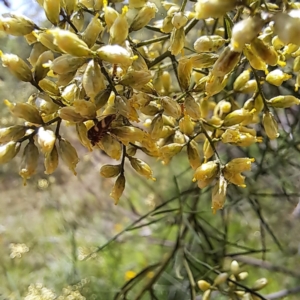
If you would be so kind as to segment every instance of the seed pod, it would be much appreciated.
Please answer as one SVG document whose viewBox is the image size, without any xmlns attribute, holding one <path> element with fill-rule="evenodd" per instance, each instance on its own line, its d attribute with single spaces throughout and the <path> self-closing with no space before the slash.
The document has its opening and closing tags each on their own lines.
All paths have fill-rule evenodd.
<svg viewBox="0 0 300 300">
<path fill-rule="evenodd" d="M 14 158 L 16 156 L 20 149 L 20 145 L 22 144 L 12 141 L 9 142 L 1 146 L 0 147 L 0 164 L 4 164 L 8 162 Z"/>
<path fill-rule="evenodd" d="M 219 170 L 219 165 L 214 161 L 210 161 L 208 162 L 203 164 L 197 168 L 194 174 L 193 181 L 203 181 L 212 179 L 213 180 L 216 176 Z"/>
<path fill-rule="evenodd" d="M 30 141 L 26 146 L 24 149 L 22 161 L 20 170 L 19 174 L 23 179 L 23 185 L 26 186 L 26 182 L 28 178 L 29 178 L 34 174 L 35 174 L 38 163 L 39 154 L 37 146 L 35 145 L 33 141 Z"/>
<path fill-rule="evenodd" d="M 139 128 L 131 126 L 124 126 L 120 127 L 115 127 L 110 130 L 110 132 L 114 135 L 120 140 L 123 141 L 121 142 L 127 146 L 129 143 L 142 142 L 143 142 L 146 137 L 147 136 L 145 132 Z"/>
<path fill-rule="evenodd" d="M 246 70 L 242 72 L 236 79 L 233 86 L 235 91 L 238 91 L 243 88 L 243 87 L 246 83 L 246 82 L 250 80 L 250 70 Z"/>
<path fill-rule="evenodd" d="M 76 166 L 79 161 L 79 159 L 75 148 L 66 140 L 62 138 L 59 141 L 59 146 L 58 150 L 61 157 L 64 162 L 73 173 L 74 175 L 78 175 L 77 174 L 75 170 Z"/>
<path fill-rule="evenodd" d="M 288 108 L 294 105 L 298 105 L 300 104 L 300 100 L 297 98 L 291 95 L 287 95 L 285 96 L 278 96 L 271 99 L 267 101 L 272 107 L 281 108 Z"/>
<path fill-rule="evenodd" d="M 241 54 L 232 50 L 231 47 L 226 47 L 220 55 L 218 59 L 215 63 L 211 71 L 212 75 L 220 77 L 224 76 L 232 71 L 239 61 L 240 59 Z"/>
<path fill-rule="evenodd" d="M 229 277 L 228 273 L 224 273 L 226 272 L 218 274 L 214 281 L 213 287 L 214 286 L 216 286 L 221 284 L 227 281 L 228 275 Z"/>
<path fill-rule="evenodd" d="M 184 105 L 186 113 L 193 119 L 198 120 L 199 120 L 201 116 L 200 111 L 200 107 L 199 105 L 193 97 L 192 95 L 188 94 L 185 98 Z"/>
<path fill-rule="evenodd" d="M 192 121 L 189 115 L 185 115 L 182 119 L 180 119 L 179 123 L 179 127 L 180 131 L 188 136 L 189 136 L 193 135 L 194 131 L 194 126 L 196 125 Z"/>
<path fill-rule="evenodd" d="M 115 200 L 114 204 L 117 205 L 121 196 L 122 196 L 123 192 L 124 191 L 126 182 L 125 177 L 123 173 L 121 173 L 118 177 L 116 181 L 110 194 L 110 198 L 111 197 Z"/>
<path fill-rule="evenodd" d="M 30 69 L 28 65 L 21 58 L 16 55 L 12 54 L 4 54 L 0 49 L 0 59 L 1 57 L 3 67 L 7 67 L 12 74 L 20 80 L 25 82 L 29 82 L 32 81 L 32 74 Z"/>
<path fill-rule="evenodd" d="M 46 155 L 50 153 L 52 150 L 55 144 L 56 138 L 55 134 L 52 130 L 46 129 L 46 131 L 44 127 L 40 127 L 38 131 L 36 136 L 37 138 L 37 142 L 41 149 L 42 153 Z"/>
<path fill-rule="evenodd" d="M 33 75 L 35 82 L 39 82 L 41 80 L 45 77 L 46 77 L 48 72 L 49 72 L 49 67 L 45 65 L 54 59 L 53 53 L 50 51 L 44 51 L 39 57 L 34 67 Z"/>
<path fill-rule="evenodd" d="M 257 291 L 262 289 L 268 284 L 268 280 L 265 278 L 259 278 L 261 279 L 256 280 L 252 288 L 252 290 Z"/>
<path fill-rule="evenodd" d="M 104 30 L 104 28 L 99 18 L 99 16 L 97 13 L 91 20 L 87 27 L 83 33 L 82 36 L 82 40 L 89 46 L 87 47 L 92 47 L 95 43 L 99 36 Z"/>
<path fill-rule="evenodd" d="M 122 152 L 122 148 L 121 144 L 117 139 L 113 137 L 109 134 L 105 134 L 102 138 L 100 142 L 98 144 L 103 151 L 110 157 L 116 160 L 119 160 L 121 156 Z"/>
<path fill-rule="evenodd" d="M 194 43 L 194 48 L 198 53 L 205 52 L 214 52 L 216 51 L 225 44 L 225 40 L 223 37 L 216 35 L 210 35 L 212 36 L 205 35 L 207 36 L 202 36 L 197 39 Z"/>
<path fill-rule="evenodd" d="M 279 136 L 278 129 L 278 124 L 274 117 L 274 115 L 269 111 L 268 111 L 263 114 L 263 116 L 262 123 L 266 133 L 270 140 L 275 139 Z"/>
<path fill-rule="evenodd" d="M 99 65 L 95 60 L 91 60 L 88 64 L 83 75 L 82 82 L 83 86 L 88 97 L 90 97 L 93 102 L 95 97 L 100 91 L 101 91 L 105 89 L 106 88 L 105 79 L 104 75 L 102 73 Z"/>
<path fill-rule="evenodd" d="M 271 46 L 267 45 L 260 39 L 257 38 L 253 40 L 250 46 L 254 54 L 256 55 L 263 61 L 267 64 L 269 65 L 274 66 L 277 64 L 278 60 L 278 55 L 275 49 Z"/>
<path fill-rule="evenodd" d="M 188 57 L 191 59 L 191 60 L 193 68 L 197 68 L 201 69 L 206 68 L 210 68 L 217 60 L 219 56 L 216 54 L 212 53 L 208 53 L 202 52 L 204 53 L 194 54 Z"/>
<path fill-rule="evenodd" d="M 38 41 L 48 49 L 55 52 L 61 53 L 61 51 L 54 43 L 54 38 L 52 34 L 47 31 L 43 31 L 42 33 L 36 34 L 37 38 Z"/>
<path fill-rule="evenodd" d="M 178 12 L 174 13 L 174 14 L 172 18 L 172 23 L 175 28 L 178 29 L 186 25 L 186 24 L 188 20 L 187 16 L 185 16 L 183 12 Z"/>
<path fill-rule="evenodd" d="M 33 21 L 26 17 L 20 14 L 14 13 L 4 13 L 0 19 L 0 31 L 3 31 L 10 35 L 17 36 L 23 36 L 31 33 L 36 27 L 36 26 Z"/>
<path fill-rule="evenodd" d="M 43 122 L 42 118 L 41 117 L 37 108 L 27 103 L 12 103 L 7 100 L 4 100 L 5 105 L 9 107 L 10 112 L 16 117 L 24 119 L 29 122 L 37 124 L 42 124 Z"/>
<path fill-rule="evenodd" d="M 4 128 L 0 128 L 0 143 L 7 143 L 11 141 L 13 141 L 15 142 L 22 138 L 25 135 L 26 131 L 26 127 L 22 125 L 15 125 L 10 127 Z"/>
<path fill-rule="evenodd" d="M 213 214 L 215 214 L 217 210 L 222 209 L 224 205 L 226 198 L 227 186 L 227 182 L 223 176 L 221 175 L 214 187 L 213 186 L 212 193 L 212 206 Z M 214 284 L 216 284 L 217 278 L 216 278 L 214 282 Z"/>
<path fill-rule="evenodd" d="M 188 144 L 187 146 L 187 150 L 188 158 L 190 165 L 191 166 L 193 170 L 196 170 L 201 164 L 201 160 L 199 151 L 198 146 L 198 144 L 194 141 L 196 140 L 191 140 Z"/>
<path fill-rule="evenodd" d="M 222 16 L 227 12 L 231 10 L 235 7 L 237 1 L 233 0 L 218 0 L 214 1 L 198 0 L 198 1 L 195 6 L 195 8 L 196 16 L 195 14 L 196 19 L 197 19 L 218 18 Z"/>
<path fill-rule="evenodd" d="M 254 38 L 258 35 L 264 25 L 265 21 L 258 15 L 254 15 L 256 16 L 251 16 L 246 19 L 239 22 L 234 25 L 232 29 L 231 46 L 233 50 L 238 52 L 242 52 L 245 45 L 251 43 Z"/>
<path fill-rule="evenodd" d="M 139 159 L 133 157 L 129 157 L 129 160 L 131 165 L 135 171 L 141 175 L 147 177 L 145 178 L 150 179 L 154 181 L 157 180 L 153 177 L 153 173 L 149 165 L 147 164 L 143 161 Z"/>
<path fill-rule="evenodd" d="M 97 54 L 99 58 L 103 60 L 113 64 L 117 64 L 126 69 L 130 66 L 131 66 L 134 58 L 131 55 L 126 49 L 118 45 L 105 45 L 97 50 Z"/>
<path fill-rule="evenodd" d="M 176 119 L 180 117 L 181 115 L 181 107 L 176 101 L 169 97 L 162 97 L 161 102 L 165 114 L 172 117 Z"/>
<path fill-rule="evenodd" d="M 50 65 L 50 69 L 56 74 L 64 74 L 76 71 L 76 70 L 84 64 L 86 60 L 85 58 L 77 57 L 73 56 L 69 54 L 64 54 L 54 59 Z"/>
<path fill-rule="evenodd" d="M 88 149 L 90 151 L 92 151 L 92 145 L 90 139 L 88 138 L 87 131 L 88 133 L 86 125 L 82 122 L 76 124 L 76 131 L 79 139 L 82 145 Z"/>
<path fill-rule="evenodd" d="M 193 66 L 192 64 L 192 60 L 187 57 L 183 57 L 179 59 L 178 66 L 178 77 L 180 85 L 184 90 L 188 90 L 189 86 L 190 86 L 191 76 Z"/>
<path fill-rule="evenodd" d="M 77 0 L 63 0 L 62 3 L 62 5 L 66 12 L 68 16 L 71 16 L 74 11 L 75 11 L 77 4 Z"/>
<path fill-rule="evenodd" d="M 176 143 L 173 143 L 166 145 L 160 148 L 160 156 L 162 159 L 164 164 L 168 164 L 168 163 L 172 157 L 179 153 L 182 150 L 183 146 L 184 145 Z"/>
<path fill-rule="evenodd" d="M 170 46 L 168 50 L 171 51 L 171 54 L 176 56 L 177 55 L 183 50 L 185 42 L 185 36 L 184 27 L 182 27 L 178 29 L 174 28 L 171 34 L 170 41 Z"/>
<path fill-rule="evenodd" d="M 92 55 L 92 51 L 91 51 L 86 43 L 80 39 L 79 38 L 76 34 L 69 31 L 56 28 L 57 29 L 52 29 L 45 31 L 48 33 L 52 35 L 54 39 L 53 42 L 62 52 L 75 56 L 80 57 L 86 56 L 88 57 Z"/>
<path fill-rule="evenodd" d="M 276 69 L 272 71 L 266 76 L 266 81 L 276 86 L 281 86 L 283 82 L 289 80 L 293 76 L 285 73 L 280 69 Z"/>
<path fill-rule="evenodd" d="M 122 9 L 122 14 L 119 14 L 112 25 L 109 30 L 110 36 L 110 44 L 117 44 L 122 45 L 126 39 L 128 35 L 129 30 L 129 26 L 127 21 L 126 14 L 128 10 L 128 6 L 124 6 Z"/>
<path fill-rule="evenodd" d="M 100 170 L 100 175 L 104 177 L 105 178 L 111 178 L 115 177 L 119 175 L 121 171 L 121 165 L 112 165 L 106 164 L 108 165 L 103 165 Z"/>
<path fill-rule="evenodd" d="M 161 114 L 159 114 L 155 116 L 151 123 L 151 127 L 150 131 L 151 135 L 151 138 L 155 139 L 155 140 L 160 138 L 160 137 L 164 123 L 163 125 L 163 119 Z"/>
<path fill-rule="evenodd" d="M 199 280 L 197 283 L 198 286 L 200 290 L 204 292 L 210 289 L 211 286 L 207 281 L 203 280 Z"/>
<path fill-rule="evenodd" d="M 54 145 L 52 150 L 51 151 L 51 152 L 45 154 L 44 164 L 45 168 L 45 174 L 52 174 L 56 169 L 58 165 L 59 160 L 58 153 L 56 146 Z"/>
<path fill-rule="evenodd" d="M 150 20 L 154 18 L 158 10 L 155 4 L 150 2 L 147 2 L 139 11 L 132 22 L 130 27 L 130 31 L 137 31 L 141 29 L 147 25 L 150 21 Z"/>
<path fill-rule="evenodd" d="M 59 109 L 58 114 L 61 119 L 75 123 L 77 123 L 81 122 L 86 121 L 86 118 L 81 115 L 80 113 L 76 112 L 74 107 L 70 107 L 66 106 Z"/>
<path fill-rule="evenodd" d="M 59 21 L 60 7 L 60 0 L 44 0 L 43 3 L 43 8 L 45 12 L 47 18 L 52 24 L 57 25 L 58 25 Z"/>
</svg>

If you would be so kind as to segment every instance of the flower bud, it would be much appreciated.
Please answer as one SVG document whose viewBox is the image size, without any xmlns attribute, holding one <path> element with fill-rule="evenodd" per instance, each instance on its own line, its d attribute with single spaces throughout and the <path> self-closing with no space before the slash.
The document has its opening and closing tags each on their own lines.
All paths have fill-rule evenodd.
<svg viewBox="0 0 300 300">
<path fill-rule="evenodd" d="M 74 11 L 75 11 L 77 3 L 77 0 L 63 0 L 62 3 L 62 5 L 66 12 L 68 16 L 71 16 Z"/>
<path fill-rule="evenodd" d="M 77 31 L 81 32 L 82 31 L 85 24 L 85 22 L 84 15 L 82 10 L 79 10 L 72 14 L 71 19 L 72 24 L 74 25 L 77 30 Z M 69 31 L 74 32 L 73 28 L 69 26 Z"/>
<path fill-rule="evenodd" d="M 200 37 L 194 42 L 194 48 L 198 53 L 205 52 L 214 52 L 216 51 L 225 44 L 225 39 L 222 37 L 218 35 L 214 35 L 208 36 L 209 35 L 205 35 Z"/>
<path fill-rule="evenodd" d="M 64 162 L 73 173 L 74 175 L 78 175 L 77 174 L 75 170 L 76 166 L 79 161 L 79 159 L 75 148 L 66 140 L 62 138 L 59 141 L 59 146 L 58 150 L 61 157 Z"/>
<path fill-rule="evenodd" d="M 99 16 L 97 13 L 91 20 L 87 27 L 83 33 L 82 36 L 82 40 L 86 43 L 88 47 L 92 47 L 95 43 L 99 36 L 104 30 L 104 28 L 99 18 Z"/>
<path fill-rule="evenodd" d="M 284 81 L 288 80 L 293 76 L 285 73 L 280 69 L 276 69 L 272 71 L 266 76 L 266 81 L 276 86 L 281 86 L 283 82 Z"/>
<path fill-rule="evenodd" d="M 121 67 L 127 69 L 130 65 L 131 67 L 134 57 L 131 56 L 131 55 L 126 49 L 118 45 L 105 45 L 97 50 L 97 54 L 99 58 L 112 64 L 119 64 Z"/>
<path fill-rule="evenodd" d="M 274 115 L 269 111 L 268 111 L 263 114 L 262 123 L 266 133 L 270 140 L 275 139 L 279 136 L 278 129 L 278 124 L 274 117 Z"/>
<path fill-rule="evenodd" d="M 52 24 L 57 25 L 58 25 L 59 21 L 60 7 L 60 0 L 44 0 L 43 3 L 43 8 L 45 12 L 47 18 Z"/>
<path fill-rule="evenodd" d="M 121 165 L 112 165 L 106 164 L 108 165 L 103 165 L 100 170 L 100 175 L 104 177 L 105 178 L 110 178 L 115 177 L 119 175 L 121 171 Z"/>
<path fill-rule="evenodd" d="M 246 70 L 242 72 L 236 79 L 233 86 L 235 91 L 238 91 L 243 88 L 247 81 L 248 82 L 250 79 L 250 70 Z"/>
<path fill-rule="evenodd" d="M 129 0 L 129 8 L 142 8 L 147 2 L 147 0 Z"/>
<path fill-rule="evenodd" d="M 53 42 L 59 49 L 65 53 L 75 56 L 79 57 L 86 56 L 88 57 L 91 56 L 92 52 L 89 48 L 87 44 L 79 38 L 76 34 L 69 31 L 56 28 L 57 29 L 53 29 L 47 30 L 47 33 L 52 34 L 54 38 Z"/>
<path fill-rule="evenodd" d="M 252 68 L 256 69 L 257 70 L 264 70 L 267 75 L 268 71 L 266 63 L 259 58 L 259 57 L 255 55 L 250 47 L 251 46 L 246 45 L 244 48 L 243 52 L 246 57 L 248 60 Z"/>
<path fill-rule="evenodd" d="M 252 121 L 254 113 L 255 113 L 255 109 L 254 109 L 251 111 L 249 111 L 243 108 L 235 110 L 227 115 L 224 120 L 223 125 L 224 126 L 228 127 L 231 126 L 238 124 L 245 125 L 249 124 Z"/>
<path fill-rule="evenodd" d="M 251 163 L 252 163 L 256 160 L 253 158 L 236 158 L 227 163 L 225 167 L 226 171 L 233 173 L 240 173 L 246 171 L 251 170 Z"/>
<path fill-rule="evenodd" d="M 178 77 L 180 85 L 183 89 L 184 90 L 188 90 L 190 85 L 192 70 L 193 67 L 191 58 L 186 57 L 182 57 L 184 58 L 180 58 L 178 64 Z"/>
<path fill-rule="evenodd" d="M 199 151 L 198 146 L 198 144 L 194 141 L 196 140 L 192 140 L 188 143 L 187 148 L 187 152 L 188 158 L 190 165 L 194 171 L 195 170 L 201 165 L 201 160 Z"/>
<path fill-rule="evenodd" d="M 33 141 L 30 141 L 26 146 L 24 149 L 21 167 L 19 174 L 23 179 L 23 183 L 25 187 L 26 183 L 26 180 L 32 176 L 36 171 L 36 170 L 38 163 L 39 154 L 37 146 L 35 145 Z"/>
<path fill-rule="evenodd" d="M 119 13 L 113 8 L 107 5 L 107 2 L 103 9 L 104 11 L 104 18 L 106 25 L 108 29 L 109 30 L 118 16 L 119 16 Z"/>
<path fill-rule="evenodd" d="M 225 167 L 224 171 L 224 175 L 225 179 L 229 181 L 229 182 L 241 187 L 245 188 L 246 186 L 244 182 L 246 178 L 239 173 L 232 173 L 227 171 Z"/>
<path fill-rule="evenodd" d="M 26 127 L 22 125 L 15 125 L 10 127 L 4 128 L 0 128 L 0 143 L 7 143 L 11 141 L 13 141 L 15 142 L 22 138 L 25 135 L 26 131 Z"/>
<path fill-rule="evenodd" d="M 50 51 L 46 51 L 42 53 L 37 60 L 36 63 L 34 67 L 33 75 L 35 82 L 39 82 L 41 80 L 45 77 L 46 77 L 48 72 L 49 72 L 49 68 L 47 65 L 48 62 L 53 60 L 54 58 L 53 53 Z"/>
<path fill-rule="evenodd" d="M 213 148 L 209 140 L 206 138 L 203 145 L 203 151 L 205 162 L 207 162 L 215 153 Z"/>
<path fill-rule="evenodd" d="M 37 138 L 37 142 L 40 147 L 43 154 L 49 154 L 52 150 L 55 144 L 56 138 L 55 133 L 51 130 L 45 129 L 44 127 L 40 127 L 38 131 L 36 136 Z"/>
<path fill-rule="evenodd" d="M 223 176 L 221 175 L 214 187 L 213 186 L 212 193 L 212 206 L 213 214 L 215 214 L 217 210 L 222 209 L 224 205 L 226 198 L 227 186 L 227 182 Z"/>
<path fill-rule="evenodd" d="M 193 181 L 205 181 L 210 180 L 210 182 L 216 177 L 219 170 L 219 165 L 214 161 L 210 161 L 208 162 L 203 164 L 197 168 L 194 174 Z"/>
<path fill-rule="evenodd" d="M 186 113 L 193 119 L 198 120 L 199 120 L 201 116 L 200 111 L 200 107 L 199 105 L 193 97 L 192 95 L 188 94 L 185 98 L 184 105 Z"/>
<path fill-rule="evenodd" d="M 155 139 L 155 140 L 160 138 L 163 126 L 164 125 L 162 116 L 161 114 L 157 114 L 154 118 L 151 123 L 151 127 L 150 131 L 151 135 L 151 138 Z"/>
<path fill-rule="evenodd" d="M 294 105 L 298 105 L 300 104 L 300 100 L 297 98 L 291 95 L 287 95 L 285 96 L 278 96 L 271 99 L 267 101 L 272 107 L 281 108 L 288 108 Z"/>
<path fill-rule="evenodd" d="M 41 89 L 48 94 L 55 96 L 60 96 L 60 91 L 56 83 L 52 81 L 47 78 L 42 78 L 44 79 L 40 80 L 38 84 Z"/>
<path fill-rule="evenodd" d="M 9 107 L 10 112 L 16 117 L 24 119 L 31 123 L 40 124 L 44 123 L 41 117 L 37 108 L 27 103 L 12 103 L 7 100 L 4 100 L 5 105 Z"/>
<path fill-rule="evenodd" d="M 87 134 L 87 129 L 86 125 L 82 122 L 80 123 L 76 123 L 76 130 L 79 140 L 83 146 L 87 148 L 90 151 L 92 151 L 92 147 L 91 142 L 88 137 Z"/>
<path fill-rule="evenodd" d="M 222 91 L 225 87 L 229 78 L 229 74 L 224 77 L 223 76 L 221 77 L 210 74 L 210 75 L 205 85 L 205 89 L 207 96 L 207 98 L 217 94 Z"/>
<path fill-rule="evenodd" d="M 183 12 L 178 12 L 174 13 L 174 14 L 172 18 L 172 23 L 175 28 L 178 29 L 186 25 L 186 24 L 188 20 L 187 16 L 185 16 Z"/>
<path fill-rule="evenodd" d="M 129 160 L 131 165 L 136 172 L 145 177 L 154 181 L 156 180 L 153 176 L 152 170 L 151 170 L 150 166 L 143 161 L 139 159 L 133 157 L 129 157 Z"/>
<path fill-rule="evenodd" d="M 105 78 L 101 71 L 99 64 L 94 60 L 90 60 L 90 61 L 87 66 L 83 75 L 82 82 L 82 84 L 85 90 L 87 96 L 91 98 L 92 101 L 94 101 L 95 96 L 101 91 L 105 89 L 106 88 L 105 79 Z"/>
<path fill-rule="evenodd" d="M 300 73 L 298 73 L 296 77 L 295 84 L 295 92 L 297 92 L 299 88 L 300 84 Z"/>
<path fill-rule="evenodd" d="M 122 147 L 119 141 L 115 139 L 115 138 L 108 134 L 104 134 L 104 135 L 101 140 L 98 144 L 103 151 L 110 157 L 116 160 L 119 160 L 121 156 L 122 152 Z"/>
<path fill-rule="evenodd" d="M 54 145 L 52 150 L 48 153 L 45 153 L 44 165 L 45 167 L 45 174 L 52 174 L 56 169 L 58 165 L 59 160 L 58 153 L 56 146 Z"/>
<path fill-rule="evenodd" d="M 192 121 L 189 115 L 185 115 L 182 119 L 180 119 L 179 123 L 179 127 L 180 131 L 188 136 L 189 136 L 193 135 L 194 131 L 194 126 L 196 125 Z"/>
<path fill-rule="evenodd" d="M 164 163 L 164 164 L 168 164 L 168 163 L 172 157 L 179 153 L 182 150 L 183 146 L 184 145 L 176 143 L 172 143 L 167 145 L 166 145 L 160 148 L 160 156 L 162 159 Z"/>
<path fill-rule="evenodd" d="M 226 282 L 228 277 L 228 273 L 224 273 L 226 272 L 218 274 L 214 281 L 214 284 L 212 285 L 216 286 L 222 284 Z"/>
<path fill-rule="evenodd" d="M 272 44 L 275 50 L 279 50 L 283 48 L 285 45 L 286 44 L 282 42 L 277 35 L 273 37 L 272 40 Z"/>
<path fill-rule="evenodd" d="M 258 35 L 262 28 L 265 22 L 266 21 L 262 20 L 260 16 L 256 15 L 240 21 L 234 25 L 232 29 L 231 46 L 233 50 L 238 52 L 242 52 L 245 45 L 251 43 L 254 38 Z"/>
<path fill-rule="evenodd" d="M 239 264 L 236 260 L 233 260 L 231 263 L 230 269 L 233 275 L 238 275 L 240 273 L 240 269 Z"/>
<path fill-rule="evenodd" d="M 195 8 L 196 16 L 195 14 L 196 19 L 206 19 L 211 17 L 212 18 L 217 18 L 221 17 L 227 12 L 231 10 L 235 7 L 237 1 L 233 0 L 215 0 L 211 1 L 203 0 L 198 0 L 195 6 Z"/>
<path fill-rule="evenodd" d="M 203 293 L 202 300 L 210 300 L 211 292 L 213 290 L 209 289 L 207 290 Z"/>
<path fill-rule="evenodd" d="M 50 69 L 56 74 L 64 74 L 69 73 L 75 71 L 85 63 L 85 58 L 77 57 L 73 56 L 69 54 L 63 54 L 52 61 L 50 65 Z"/>
<path fill-rule="evenodd" d="M 254 79 L 252 80 L 248 80 L 250 81 L 246 82 L 244 86 L 240 88 L 239 93 L 246 93 L 244 94 L 250 93 L 254 93 L 256 92 L 258 87 L 257 85 L 257 81 Z"/>
<path fill-rule="evenodd" d="M 224 76 L 232 71 L 239 61 L 240 59 L 241 54 L 232 50 L 231 47 L 226 47 L 220 55 L 218 59 L 215 63 L 211 71 L 212 75 L 221 77 Z"/>
<path fill-rule="evenodd" d="M 219 56 L 216 54 L 212 53 L 208 53 L 202 52 L 204 53 L 194 54 L 188 57 L 191 59 L 191 60 L 193 68 L 200 68 L 198 69 L 206 68 L 210 68 L 217 60 Z"/>
<path fill-rule="evenodd" d="M 240 281 L 245 280 L 248 276 L 249 275 L 248 272 L 239 272 L 241 273 L 237 274 L 237 276 Z"/>
<path fill-rule="evenodd" d="M 252 285 L 252 290 L 257 291 L 262 289 L 268 284 L 268 280 L 265 278 L 261 278 L 257 280 L 256 280 L 253 286 Z"/>
<path fill-rule="evenodd" d="M 173 29 L 174 27 L 172 23 L 172 16 L 166 16 L 163 20 L 163 22 L 161 28 L 160 27 L 161 32 L 166 33 L 170 33 Z"/>
<path fill-rule="evenodd" d="M 201 291 L 205 292 L 205 291 L 210 289 L 211 286 L 207 281 L 203 280 L 199 280 L 197 283 L 198 286 Z"/>
<path fill-rule="evenodd" d="M 278 55 L 275 49 L 271 46 L 267 45 L 260 39 L 257 38 L 253 40 L 251 44 L 251 48 L 254 54 L 256 55 L 263 61 L 267 64 L 273 66 L 274 66 L 277 64 L 278 60 Z"/>
<path fill-rule="evenodd" d="M 126 182 L 125 177 L 123 173 L 121 173 L 116 180 L 112 190 L 110 194 L 110 198 L 111 197 L 115 200 L 114 204 L 117 205 L 121 196 L 122 196 L 123 192 L 124 191 Z"/>
<path fill-rule="evenodd" d="M 160 80 L 162 84 L 165 94 L 169 94 L 171 87 L 171 77 L 169 72 L 165 71 L 163 71 L 163 73 L 161 75 Z"/>
<path fill-rule="evenodd" d="M 14 13 L 4 13 L 0 19 L 0 31 L 3 31 L 10 35 L 17 36 L 24 36 L 31 33 L 36 27 L 36 26 L 33 21 L 26 17 L 20 14 Z"/>
<path fill-rule="evenodd" d="M 14 158 L 16 156 L 20 149 L 20 145 L 22 144 L 12 141 L 0 146 L 0 164 L 4 164 L 8 162 Z"/>
<path fill-rule="evenodd" d="M 124 126 L 120 127 L 115 127 L 110 130 L 110 132 L 114 135 L 126 145 L 130 144 L 128 143 L 142 142 L 146 137 L 146 133 L 142 130 L 139 128 L 131 126 Z"/>
<path fill-rule="evenodd" d="M 1 57 L 3 67 L 7 67 L 12 74 L 21 81 L 28 82 L 32 81 L 32 74 L 29 66 L 25 63 L 26 62 L 16 55 L 12 54 L 4 54 L 0 49 L 0 59 Z"/>
<path fill-rule="evenodd" d="M 36 35 L 38 41 L 48 49 L 49 49 L 55 52 L 61 53 L 61 51 L 54 43 L 54 36 L 48 31 L 44 31 Z"/>
<path fill-rule="evenodd" d="M 130 31 L 137 31 L 141 29 L 147 25 L 150 21 L 150 20 L 154 18 L 158 10 L 155 4 L 150 2 L 147 2 L 140 10 L 135 17 L 130 27 Z"/>
<path fill-rule="evenodd" d="M 122 14 L 119 14 L 112 25 L 109 30 L 110 36 L 110 43 L 114 45 L 115 44 L 117 44 L 122 45 L 126 39 L 128 35 L 129 30 L 129 26 L 127 21 L 126 14 L 128 10 L 128 6 L 124 6 L 122 9 Z"/>
<path fill-rule="evenodd" d="M 172 117 L 176 119 L 180 117 L 181 115 L 181 107 L 176 101 L 169 97 L 162 97 L 161 102 L 162 106 L 164 110 L 164 114 L 165 114 Z"/>
<path fill-rule="evenodd" d="M 127 73 L 123 76 L 122 77 L 119 83 L 120 84 L 130 86 L 137 89 L 142 88 L 145 84 L 149 83 L 152 78 L 152 75 L 150 71 L 148 70 L 135 70 L 130 68 Z"/>
<path fill-rule="evenodd" d="M 170 53 L 175 56 L 177 55 L 183 50 L 185 42 L 185 36 L 184 27 L 182 27 L 178 29 L 174 28 L 171 34 L 170 41 L 170 46 L 168 50 L 172 52 Z"/>
<path fill-rule="evenodd" d="M 44 45 L 37 41 L 37 38 L 33 45 L 30 54 L 29 58 L 27 59 L 31 65 L 31 66 L 35 67 L 36 64 L 39 58 L 44 52 L 48 50 Z M 54 58 L 50 59 L 53 60 Z"/>
</svg>

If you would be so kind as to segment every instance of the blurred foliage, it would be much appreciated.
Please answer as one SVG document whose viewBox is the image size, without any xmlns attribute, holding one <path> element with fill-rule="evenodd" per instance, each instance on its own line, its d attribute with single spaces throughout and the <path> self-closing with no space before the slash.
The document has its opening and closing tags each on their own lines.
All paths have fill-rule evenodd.
<svg viewBox="0 0 300 300">
<path fill-rule="evenodd" d="M 42 6 L 48 21 L 38 25 L 23 16 L 11 14 L 0 18 L 1 57 L 3 64 L 12 74 L 0 66 L 1 133 L 0 160 L 3 164 L 0 169 L 2 209 L 0 213 L 1 267 L 0 299 L 46 300 L 51 299 L 244 299 L 297 299 L 300 289 L 298 225 L 299 213 L 299 110 L 298 105 L 300 9 L 299 3 L 286 1 L 237 1 L 233 0 L 189 1 L 155 1 L 129 0 L 128 7 L 121 1 L 45 1 L 36 1 Z M 22 157 L 18 157 L 19 145 L 27 143 Z M 6 127 L 17 124 L 17 133 L 12 134 Z M 21 188 L 22 182 L 16 175 L 19 171 L 27 187 Z M 245 180 L 241 173 L 252 169 Z M 110 189 L 113 197 L 117 206 L 108 198 Z M 65 165 L 58 164 L 58 152 Z"/>
</svg>

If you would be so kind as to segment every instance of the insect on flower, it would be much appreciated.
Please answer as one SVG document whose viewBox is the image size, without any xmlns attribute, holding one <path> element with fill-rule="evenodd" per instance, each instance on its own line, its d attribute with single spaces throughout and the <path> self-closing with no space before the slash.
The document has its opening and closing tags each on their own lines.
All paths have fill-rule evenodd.
<svg viewBox="0 0 300 300">
<path fill-rule="evenodd" d="M 93 127 L 89 129 L 87 135 L 93 146 L 97 144 L 103 137 L 108 131 L 111 124 L 116 118 L 116 116 L 115 114 L 111 114 L 106 116 L 97 122 Z"/>
</svg>

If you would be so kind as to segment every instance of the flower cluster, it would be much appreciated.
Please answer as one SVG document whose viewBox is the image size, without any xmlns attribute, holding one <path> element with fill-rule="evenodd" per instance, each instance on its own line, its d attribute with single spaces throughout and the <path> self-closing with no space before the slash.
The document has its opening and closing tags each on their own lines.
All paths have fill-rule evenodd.
<svg viewBox="0 0 300 300">
<path fill-rule="evenodd" d="M 117 177 L 111 195 L 117 204 L 125 188 L 125 160 L 139 174 L 151 180 L 155 180 L 149 165 L 138 157 L 139 153 L 160 159 L 165 165 L 180 152 L 186 152 L 191 168 L 195 171 L 193 179 L 201 189 L 212 184 L 212 207 L 214 212 L 224 206 L 227 187 L 230 183 L 245 188 L 245 177 L 240 173 L 250 170 L 254 159 L 246 157 L 223 162 L 218 153 L 224 144 L 229 144 L 238 147 L 249 147 L 254 144 L 277 138 L 280 133 L 274 110 L 289 108 L 300 103 L 295 95 L 279 95 L 270 99 L 265 98 L 263 84 L 278 86 L 288 83 L 294 85 L 296 92 L 300 85 L 300 50 L 299 45 L 300 3 L 285 3 L 280 7 L 267 1 L 241 0 L 200 0 L 194 5 L 185 0 L 180 5 L 162 0 L 160 8 L 148 0 L 111 1 L 103 0 L 38 0 L 52 26 L 51 28 L 42 28 L 23 15 L 10 13 L 0 17 L 0 30 L 12 35 L 23 36 L 32 48 L 28 63 L 16 55 L 0 51 L 1 62 L 15 77 L 34 86 L 36 91 L 28 100 L 18 103 L 5 102 L 12 115 L 24 120 L 24 124 L 0 129 L 0 163 L 8 163 L 23 149 L 20 175 L 25 183 L 36 171 L 39 154 L 44 156 L 45 174 L 52 174 L 57 167 L 60 158 L 75 175 L 79 158 L 73 145 L 60 134 L 60 126 L 67 124 L 75 126 L 79 142 L 89 151 L 99 148 L 120 163 L 101 166 L 100 173 L 105 178 Z M 257 136 L 257 124 L 262 124 L 266 136 Z M 165 18 L 159 20 L 159 10 L 164 11 Z M 288 72 L 284 67 L 292 63 L 292 71 Z M 143 34 L 150 36 L 148 40 L 139 40 Z"/>
</svg>

